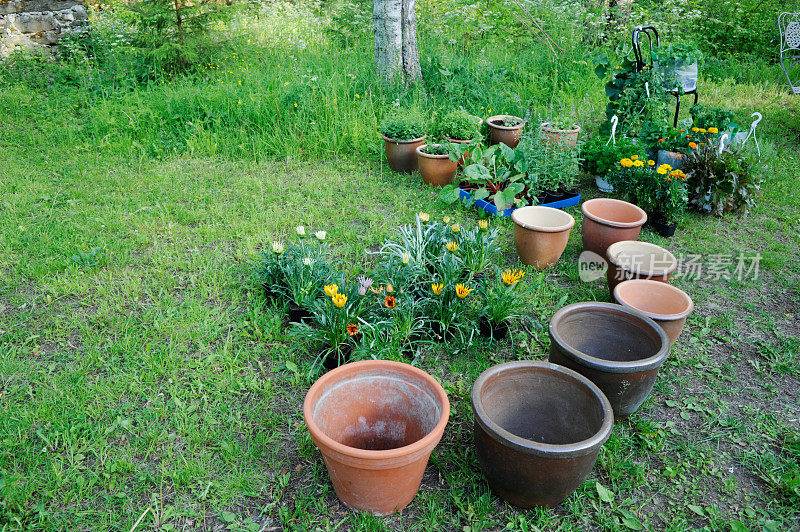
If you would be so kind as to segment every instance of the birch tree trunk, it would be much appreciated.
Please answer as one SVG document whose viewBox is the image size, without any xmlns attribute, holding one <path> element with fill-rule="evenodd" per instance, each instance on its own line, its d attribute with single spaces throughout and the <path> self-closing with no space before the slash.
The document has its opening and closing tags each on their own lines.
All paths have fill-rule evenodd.
<svg viewBox="0 0 800 532">
<path fill-rule="evenodd" d="M 421 72 L 417 47 L 415 0 L 373 0 L 373 20 L 375 36 L 375 49 L 376 69 L 378 76 L 388 83 L 406 82 L 421 79 Z"/>
</svg>

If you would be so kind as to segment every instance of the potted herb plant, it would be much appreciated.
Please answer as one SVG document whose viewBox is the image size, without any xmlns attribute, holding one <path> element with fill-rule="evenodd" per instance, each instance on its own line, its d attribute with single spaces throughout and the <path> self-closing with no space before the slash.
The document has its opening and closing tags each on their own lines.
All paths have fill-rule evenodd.
<svg viewBox="0 0 800 532">
<path fill-rule="evenodd" d="M 594 175 L 597 186 L 602 192 L 613 192 L 613 187 L 603 178 L 607 173 L 618 165 L 621 159 L 630 155 L 635 154 L 642 158 L 644 157 L 644 150 L 630 138 L 622 137 L 613 142 L 610 138 L 602 136 L 594 136 L 582 146 L 581 157 L 584 170 L 590 175 Z"/>
<path fill-rule="evenodd" d="M 571 117 L 563 116 L 557 116 L 541 123 L 541 129 L 544 142 L 553 146 L 565 149 L 570 149 L 576 147 L 579 134 L 581 130 L 580 126 L 574 123 Z"/>
<path fill-rule="evenodd" d="M 437 125 L 437 131 L 448 142 L 461 145 L 466 148 L 467 145 L 474 144 L 480 141 L 481 137 L 480 128 L 483 122 L 481 118 L 470 114 L 463 110 L 457 110 L 444 115 L 439 121 Z M 463 154 L 458 161 L 459 166 L 463 166 L 464 160 L 469 157 L 469 151 L 465 149 Z"/>
<path fill-rule="evenodd" d="M 441 187 L 451 183 L 454 177 L 458 167 L 458 162 L 462 155 L 460 152 L 461 146 L 454 144 L 447 143 L 445 144 L 424 144 L 416 148 L 417 159 L 418 159 L 417 165 L 423 180 L 426 184 Z"/>
<path fill-rule="evenodd" d="M 654 62 L 656 69 L 662 73 L 667 81 L 665 88 L 672 91 L 690 92 L 696 90 L 698 75 L 698 65 L 703 56 L 697 47 L 689 43 L 683 42 L 671 43 L 653 49 Z"/>
<path fill-rule="evenodd" d="M 501 143 L 505 144 L 511 148 L 516 147 L 519 142 L 525 123 L 522 118 L 510 115 L 495 115 L 486 119 L 489 136 L 489 144 L 493 145 Z"/>
<path fill-rule="evenodd" d="M 406 109 L 395 113 L 384 118 L 380 125 L 380 131 L 385 143 L 385 150 L 389 165 L 392 170 L 405 173 L 412 173 L 417 167 L 417 158 L 416 149 L 424 143 L 426 137 L 425 130 L 425 120 L 419 111 Z"/>
<path fill-rule="evenodd" d="M 541 130 L 532 130 L 524 134 L 523 138 L 515 151 L 517 161 L 516 166 L 526 174 L 523 180 L 526 190 L 522 204 L 553 204 L 557 202 L 563 203 L 556 206 L 567 206 L 571 204 L 576 204 L 580 195 L 574 190 L 580 165 L 579 151 L 571 149 L 562 149 L 548 142 Z M 573 201 L 563 204 L 568 199 Z"/>
</svg>

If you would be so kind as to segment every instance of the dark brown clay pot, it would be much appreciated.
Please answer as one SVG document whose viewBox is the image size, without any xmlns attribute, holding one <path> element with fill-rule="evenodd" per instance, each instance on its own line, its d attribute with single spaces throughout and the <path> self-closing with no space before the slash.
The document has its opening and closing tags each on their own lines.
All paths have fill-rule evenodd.
<svg viewBox="0 0 800 532">
<path fill-rule="evenodd" d="M 411 173 L 417 169 L 417 162 L 416 149 L 425 142 L 426 136 L 410 140 L 400 140 L 392 139 L 382 135 L 385 142 L 385 150 L 389 166 L 393 171 L 404 173 Z"/>
<path fill-rule="evenodd" d="M 450 408 L 446 392 L 435 379 L 420 369 L 403 363 L 379 360 L 371 360 L 346 364 L 325 374 L 311 386 L 305 398 L 303 414 L 313 441 L 321 451 L 337 496 L 348 507 L 378 515 L 387 515 L 400 511 L 411 502 L 417 491 L 431 452 L 440 440 L 449 417 Z"/>
<path fill-rule="evenodd" d="M 678 288 L 666 283 L 654 280 L 632 279 L 619 283 L 614 290 L 614 299 L 621 305 L 639 311 L 647 316 L 662 327 L 670 339 L 671 344 L 675 342 L 680 335 L 687 319 L 694 309 L 694 303 L 690 296 Z"/>
<path fill-rule="evenodd" d="M 574 125 L 572 129 L 558 129 L 550 126 L 548 122 L 541 123 L 542 138 L 543 142 L 554 147 L 559 147 L 563 149 L 568 149 L 575 148 L 581 129 L 578 125 Z"/>
<path fill-rule="evenodd" d="M 671 275 L 678 267 L 677 259 L 672 253 L 654 244 L 638 241 L 621 241 L 610 245 L 605 253 L 608 263 L 607 279 L 610 292 L 613 298 L 615 288 L 620 282 L 630 279 L 651 279 L 668 284 Z"/>
<path fill-rule="evenodd" d="M 652 389 L 659 368 L 669 353 L 670 343 L 665 331 L 649 318 L 637 311 L 616 304 L 596 302 L 583 302 L 569 305 L 557 311 L 550 321 L 549 330 L 551 342 L 549 360 L 579 372 L 599 387 L 610 401 L 616 418 L 624 418 L 635 412 L 645 400 Z"/>
<path fill-rule="evenodd" d="M 511 217 L 514 223 L 514 240 L 517 252 L 523 264 L 532 265 L 540 270 L 550 267 L 559 260 L 566 247 L 570 233 L 575 221 L 571 215 L 558 209 L 540 206 L 525 206 L 513 211 Z"/>
<path fill-rule="evenodd" d="M 418 168 L 425 184 L 441 187 L 451 183 L 458 167 L 458 161 L 451 161 L 447 155 L 435 155 L 422 152 L 427 145 L 424 144 L 416 148 L 417 162 Z"/>
<path fill-rule="evenodd" d="M 495 115 L 486 119 L 487 129 L 488 127 L 489 144 L 491 145 L 503 143 L 514 149 L 518 145 L 525 123 L 521 118 L 508 115 Z M 503 121 L 508 118 L 513 118 L 520 121 L 519 125 L 510 127 L 503 125 Z"/>
<path fill-rule="evenodd" d="M 624 240 L 637 240 L 642 226 L 647 221 L 647 215 L 644 210 L 633 204 L 619 200 L 607 198 L 596 198 L 584 202 L 581 206 L 583 216 L 582 231 L 583 249 L 594 252 L 604 258 L 607 249 L 611 244 Z"/>
<path fill-rule="evenodd" d="M 515 361 L 493 366 L 481 374 L 473 386 L 471 397 L 475 420 L 475 442 L 480 465 L 493 491 L 509 502 L 519 507 L 552 506 L 559 504 L 578 488 L 594 467 L 600 448 L 610 436 L 614 424 L 611 404 L 598 387 L 576 372 L 557 365 L 539 361 Z"/>
</svg>

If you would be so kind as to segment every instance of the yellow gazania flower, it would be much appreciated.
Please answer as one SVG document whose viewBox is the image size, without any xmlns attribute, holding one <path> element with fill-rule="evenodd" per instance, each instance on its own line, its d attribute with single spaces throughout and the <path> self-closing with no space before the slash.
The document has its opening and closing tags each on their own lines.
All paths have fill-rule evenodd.
<svg viewBox="0 0 800 532">
<path fill-rule="evenodd" d="M 441 294 L 443 289 L 443 283 L 433 283 L 431 286 L 432 292 L 437 296 Z"/>
<path fill-rule="evenodd" d="M 450 224 L 451 218 L 448 216 L 444 216 L 442 220 L 444 224 Z"/>
<path fill-rule="evenodd" d="M 394 292 L 393 286 L 389 283 L 388 282 L 385 286 L 385 290 L 387 294 L 390 294 Z"/>
<path fill-rule="evenodd" d="M 508 269 L 501 274 L 501 278 L 504 284 L 508 286 L 515 284 L 521 280 L 525 276 L 525 272 L 517 269 L 512 270 Z"/>
<path fill-rule="evenodd" d="M 450 241 L 446 243 L 446 249 L 452 253 L 455 253 L 459 248 L 458 244 L 454 241 Z"/>
<path fill-rule="evenodd" d="M 472 290 L 472 288 L 470 288 L 464 285 L 459 283 L 460 284 L 457 284 L 455 288 L 457 297 L 461 299 L 467 297 Z"/>
<path fill-rule="evenodd" d="M 338 295 L 338 285 L 334 284 L 332 284 L 324 286 L 324 291 L 327 296 L 333 298 L 337 293 Z"/>
<path fill-rule="evenodd" d="M 644 161 L 640 160 L 635 160 L 633 163 L 635 167 L 643 167 L 644 165 Z"/>
<path fill-rule="evenodd" d="M 482 230 L 484 230 L 488 228 L 488 221 L 484 219 L 478 221 L 478 227 Z"/>
<path fill-rule="evenodd" d="M 419 219 L 423 222 L 428 222 L 430 219 L 430 215 L 427 213 L 423 212 L 419 212 L 418 215 Z"/>
<path fill-rule="evenodd" d="M 460 226 L 458 223 L 451 225 L 451 228 L 454 233 L 458 233 L 460 230 Z"/>
<path fill-rule="evenodd" d="M 708 130 L 708 132 L 712 134 L 716 134 L 719 132 L 718 128 L 714 127 L 709 127 Z"/>
<path fill-rule="evenodd" d="M 338 308 L 342 308 L 346 303 L 348 298 L 344 294 L 338 293 L 332 297 L 332 301 L 334 305 Z"/>
<path fill-rule="evenodd" d="M 693 127 L 692 126 L 691 131 L 696 133 L 700 131 L 701 130 L 697 127 Z"/>
<path fill-rule="evenodd" d="M 633 166 L 633 162 L 631 159 L 627 158 L 624 158 L 620 160 L 620 163 L 623 167 L 628 168 L 632 167 Z"/>
<path fill-rule="evenodd" d="M 657 163 L 653 160 L 648 160 L 648 164 L 649 166 L 653 166 Z"/>
<path fill-rule="evenodd" d="M 688 145 L 689 147 L 693 149 L 697 148 L 697 143 L 693 142 L 690 142 Z"/>
<path fill-rule="evenodd" d="M 637 155 L 633 155 L 629 158 L 635 161 L 639 159 L 639 156 Z"/>
</svg>

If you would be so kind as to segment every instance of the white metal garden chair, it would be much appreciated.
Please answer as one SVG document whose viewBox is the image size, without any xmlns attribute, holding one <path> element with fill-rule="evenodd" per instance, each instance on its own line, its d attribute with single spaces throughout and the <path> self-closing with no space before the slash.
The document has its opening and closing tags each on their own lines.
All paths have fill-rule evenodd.
<svg viewBox="0 0 800 532">
<path fill-rule="evenodd" d="M 800 64 L 800 13 L 795 13 L 783 12 L 778 19 L 778 23 L 781 36 L 780 62 L 789 84 L 791 91 L 795 94 L 800 94 L 800 68 L 792 68 Z"/>
</svg>

